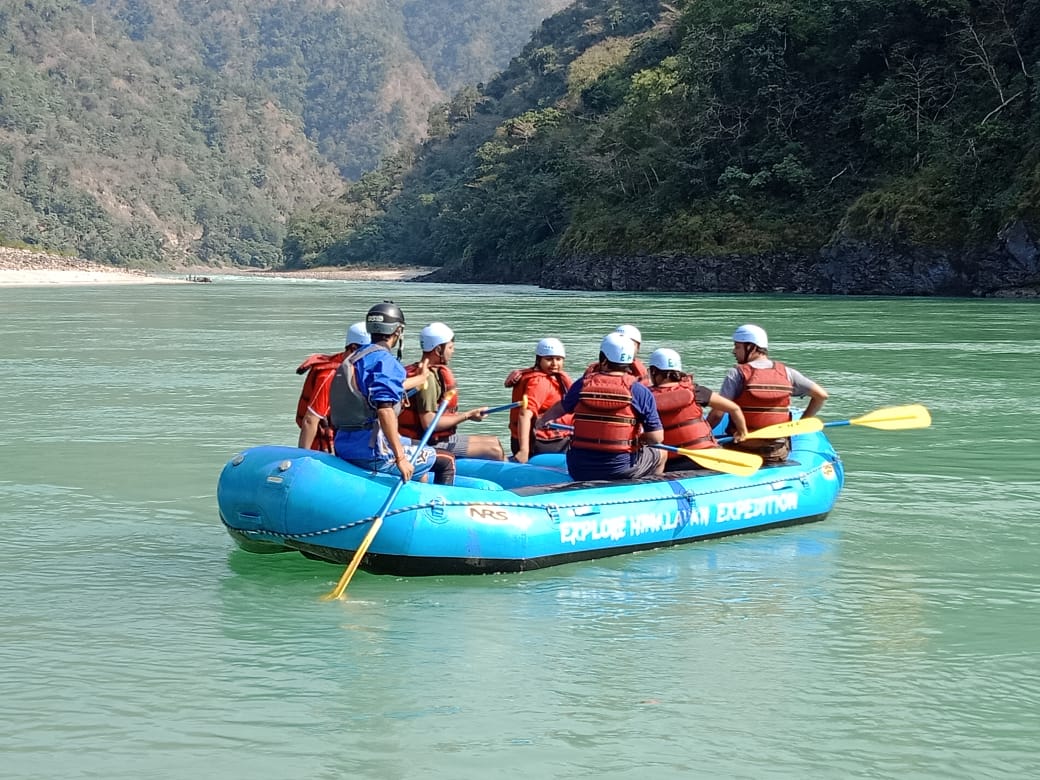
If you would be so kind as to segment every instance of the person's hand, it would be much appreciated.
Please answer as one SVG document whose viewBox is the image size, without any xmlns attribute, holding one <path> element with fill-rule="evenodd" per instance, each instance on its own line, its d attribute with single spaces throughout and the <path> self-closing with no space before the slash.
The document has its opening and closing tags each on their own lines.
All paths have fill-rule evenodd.
<svg viewBox="0 0 1040 780">
<path fill-rule="evenodd" d="M 476 409 L 470 410 L 467 414 L 467 419 L 473 421 L 479 422 L 484 420 L 486 416 L 486 410 L 491 407 L 484 406 Z"/>
<path fill-rule="evenodd" d="M 402 478 L 405 482 L 410 481 L 414 473 L 415 469 L 413 464 L 407 458 L 402 456 L 395 460 L 396 465 L 401 474 Z"/>
<path fill-rule="evenodd" d="M 529 451 L 524 449 L 520 449 L 514 454 L 513 458 L 516 462 L 521 463 L 527 463 L 529 459 Z"/>
<path fill-rule="evenodd" d="M 748 436 L 748 432 L 746 429 L 742 431 L 738 431 L 733 435 L 733 439 L 734 443 L 739 443 L 745 440 Z"/>
<path fill-rule="evenodd" d="M 423 378 L 425 385 L 425 380 L 429 378 L 430 370 L 429 363 L 427 358 L 423 358 L 418 365 L 418 369 L 415 375 Z"/>
<path fill-rule="evenodd" d="M 509 373 L 504 382 L 504 387 L 512 387 L 518 383 L 523 375 L 522 369 L 514 369 Z"/>
</svg>

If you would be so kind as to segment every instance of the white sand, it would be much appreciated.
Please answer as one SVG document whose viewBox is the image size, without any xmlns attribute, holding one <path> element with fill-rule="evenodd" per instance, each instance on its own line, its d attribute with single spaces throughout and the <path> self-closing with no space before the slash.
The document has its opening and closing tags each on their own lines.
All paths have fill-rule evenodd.
<svg viewBox="0 0 1040 780">
<path fill-rule="evenodd" d="M 10 270 L 0 269 L 0 287 L 44 286 L 61 285 L 92 285 L 184 283 L 184 280 L 165 278 L 116 270 L 107 271 L 25 269 L 27 270 Z"/>
<path fill-rule="evenodd" d="M 235 268 L 191 267 L 156 275 L 139 270 L 127 270 L 79 259 L 21 249 L 0 247 L 0 287 L 27 286 L 139 284 L 184 284 L 204 277 L 211 279 L 222 274 L 271 278 L 295 278 L 337 280 L 373 280 L 390 281 L 414 279 L 436 269 L 426 267 L 389 267 L 377 266 L 333 267 L 286 271 L 275 271 Z"/>
</svg>

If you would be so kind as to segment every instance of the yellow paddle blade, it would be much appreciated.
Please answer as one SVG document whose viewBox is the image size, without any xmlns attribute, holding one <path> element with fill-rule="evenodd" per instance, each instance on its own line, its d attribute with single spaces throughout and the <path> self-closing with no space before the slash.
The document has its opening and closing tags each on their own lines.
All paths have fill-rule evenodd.
<svg viewBox="0 0 1040 780">
<path fill-rule="evenodd" d="M 797 435 L 817 432 L 823 430 L 824 424 L 818 417 L 810 417 L 771 425 L 748 433 L 747 439 L 765 439 L 784 438 Z"/>
<path fill-rule="evenodd" d="M 721 448 L 703 449 L 694 450 L 676 447 L 675 451 L 703 467 L 717 471 L 742 476 L 750 476 L 759 470 L 763 462 L 761 457 L 755 454 Z"/>
<path fill-rule="evenodd" d="M 860 425 L 883 430 L 897 430 L 923 428 L 931 426 L 931 417 L 927 408 L 919 404 L 891 407 L 880 409 L 849 421 L 850 425 Z"/>
<path fill-rule="evenodd" d="M 326 601 L 340 598 L 354 575 L 382 523 L 383 518 L 379 516 L 376 520 L 358 548 L 337 584 L 332 591 L 321 596 L 321 600 Z"/>
</svg>

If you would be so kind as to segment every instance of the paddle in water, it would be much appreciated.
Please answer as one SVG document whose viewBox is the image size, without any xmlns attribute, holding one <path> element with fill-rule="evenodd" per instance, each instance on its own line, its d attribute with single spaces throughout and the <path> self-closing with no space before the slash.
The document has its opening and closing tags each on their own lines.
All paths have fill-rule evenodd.
<svg viewBox="0 0 1040 780">
<path fill-rule="evenodd" d="M 377 513 L 373 521 L 372 526 L 358 547 L 339 581 L 332 591 L 322 596 L 322 600 L 332 600 L 340 598 L 353 576 L 381 526 L 384 518 L 394 500 L 406 482 L 403 475 L 397 481 Z M 433 418 L 408 461 L 413 465 L 435 429 L 441 417 L 456 394 L 456 390 L 449 390 L 445 395 Z"/>
</svg>

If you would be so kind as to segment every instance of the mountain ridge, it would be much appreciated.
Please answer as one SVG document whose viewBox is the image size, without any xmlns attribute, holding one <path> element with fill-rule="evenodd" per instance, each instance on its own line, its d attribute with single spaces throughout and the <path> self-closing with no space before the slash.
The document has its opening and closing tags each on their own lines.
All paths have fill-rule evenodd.
<svg viewBox="0 0 1040 780">
<path fill-rule="evenodd" d="M 491 73 L 504 56 L 459 62 L 452 52 L 475 42 L 457 31 L 452 17 L 425 10 L 424 36 L 444 44 L 437 65 L 446 83 L 443 87 L 406 37 L 409 2 L 244 0 L 185 0 L 174 5 L 156 0 L 10 0 L 0 14 L 0 241 L 80 254 L 87 258 L 122 265 L 154 265 L 191 260 L 258 266 L 277 264 L 288 214 L 332 196 L 385 155 L 423 135 L 429 109 L 446 98 L 457 74 Z M 476 11 L 494 40 L 510 40 L 518 49 L 528 31 L 561 0 L 464 2 L 460 6 Z"/>
</svg>

